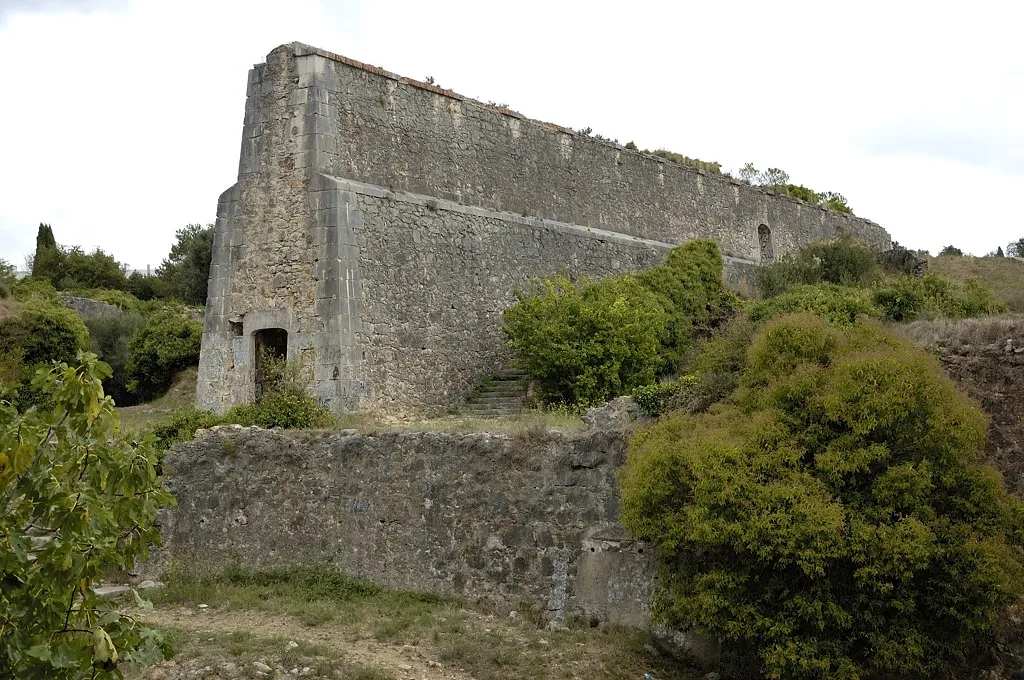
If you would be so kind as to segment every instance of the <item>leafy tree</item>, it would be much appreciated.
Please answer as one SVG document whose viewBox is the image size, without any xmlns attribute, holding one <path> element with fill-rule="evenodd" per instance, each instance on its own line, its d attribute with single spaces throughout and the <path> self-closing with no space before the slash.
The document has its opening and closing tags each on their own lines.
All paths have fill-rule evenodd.
<svg viewBox="0 0 1024 680">
<path fill-rule="evenodd" d="M 62 255 L 57 245 L 51 226 L 46 224 L 40 223 L 37 231 L 36 248 L 32 258 L 31 275 L 35 277 L 46 278 L 56 285 L 62 275 Z"/>
<path fill-rule="evenodd" d="M 156 296 L 156 287 L 154 284 L 155 277 L 145 275 L 138 271 L 134 271 L 127 277 L 126 284 L 126 291 L 139 300 L 146 301 L 153 300 Z"/>
<path fill-rule="evenodd" d="M 788 185 L 790 177 L 786 172 L 778 168 L 770 168 L 759 174 L 757 184 L 761 186 L 778 187 Z"/>
<path fill-rule="evenodd" d="M 827 191 L 820 194 L 820 204 L 831 210 L 843 213 L 853 214 L 852 210 L 849 206 L 846 198 L 837 192 Z"/>
<path fill-rule="evenodd" d="M 12 286 L 17 282 L 16 272 L 16 268 L 5 260 L 0 259 L 0 284 Z"/>
<path fill-rule="evenodd" d="M 126 286 L 125 268 L 111 255 L 98 248 L 88 255 L 77 246 L 66 249 L 61 249 L 63 260 L 61 277 L 56 283 L 58 289 L 67 290 L 100 289 L 124 290 Z"/>
<path fill-rule="evenodd" d="M 96 596 L 93 586 L 109 568 L 132 569 L 161 538 L 154 525 L 158 509 L 174 500 L 161 484 L 154 469 L 156 454 L 151 445 L 125 441 L 119 433 L 112 401 L 103 395 L 101 381 L 109 372 L 92 354 L 84 354 L 75 365 L 60 363 L 38 373 L 34 386 L 46 396 L 47 408 L 18 412 L 9 402 L 0 404 L 0 522 L 0 678 L 44 679 L 121 678 L 120 665 L 126 662 L 150 663 L 165 657 L 168 645 L 161 634 L 118 612 L 115 604 Z"/>
<path fill-rule="evenodd" d="M 1015 257 L 1020 257 L 1024 258 L 1024 238 L 1021 238 L 1009 244 L 1006 250 L 1006 254 Z"/>
<path fill-rule="evenodd" d="M 177 298 L 189 304 L 205 305 L 207 298 L 207 288 L 212 257 L 214 225 L 190 224 L 176 232 L 176 241 L 169 254 L 157 270 L 157 276 L 166 295 Z"/>
<path fill-rule="evenodd" d="M 103 383 L 105 393 L 111 396 L 117 404 L 123 406 L 133 401 L 134 396 L 128 392 L 126 367 L 131 354 L 131 343 L 136 333 L 146 325 L 146 321 L 136 310 L 121 308 L 110 313 L 90 317 L 83 321 L 89 330 L 92 351 L 97 354 L 98 358 L 110 366 L 111 374 Z"/>
<path fill-rule="evenodd" d="M 947 245 L 939 251 L 939 256 L 963 256 L 964 254 L 962 250 L 952 245 Z"/>
<path fill-rule="evenodd" d="M 752 163 L 746 163 L 738 172 L 738 177 L 740 180 L 749 184 L 755 184 L 760 173 Z"/>
<path fill-rule="evenodd" d="M 812 316 L 783 317 L 768 324 L 753 341 L 739 389 L 729 403 L 702 415 L 672 414 L 634 437 L 621 478 L 623 522 L 634 536 L 657 545 L 662 577 L 654 615 L 674 628 L 700 626 L 739 649 L 752 649 L 768 678 L 854 678 L 895 673 L 901 677 L 940 673 L 997 638 L 1000 614 L 1024 593 L 1024 565 L 1021 557 L 1024 505 L 1006 491 L 996 470 L 980 463 L 986 423 L 980 409 L 951 384 L 935 358 L 865 322 L 839 330 Z"/>
<path fill-rule="evenodd" d="M 17 281 L 16 272 L 14 266 L 0 258 L 0 299 L 5 299 L 11 295 L 12 289 Z"/>
<path fill-rule="evenodd" d="M 101 288 L 123 290 L 126 286 L 125 268 L 112 256 L 98 248 L 87 254 L 78 245 L 69 248 L 58 245 L 55 240 L 52 229 L 49 225 L 41 224 L 37 236 L 36 250 L 32 257 L 32 277 L 48 279 L 58 290 L 77 290 Z"/>
<path fill-rule="evenodd" d="M 198 364 L 202 331 L 200 324 L 185 317 L 178 306 L 169 306 L 152 315 L 147 325 L 134 334 L 129 344 L 130 354 L 125 368 L 127 389 L 142 400 L 158 396 L 167 390 L 176 374 L 183 369 Z"/>
</svg>

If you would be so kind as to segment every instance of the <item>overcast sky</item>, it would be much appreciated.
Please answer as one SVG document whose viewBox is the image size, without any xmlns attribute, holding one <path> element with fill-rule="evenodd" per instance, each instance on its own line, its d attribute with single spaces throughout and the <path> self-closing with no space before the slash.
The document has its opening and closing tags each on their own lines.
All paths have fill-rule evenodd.
<svg viewBox="0 0 1024 680">
<path fill-rule="evenodd" d="M 421 80 L 430 74 L 442 86 L 472 97 L 504 103 L 529 116 L 651 148 L 661 147 L 737 169 L 746 162 L 784 168 L 795 183 L 843 193 L 857 214 L 879 222 L 902 244 L 934 252 L 949 243 L 979 255 L 1024 235 L 1019 201 L 1024 197 L 1024 53 L 1020 41 L 1024 2 L 786 1 L 571 2 L 520 0 L 510 2 L 265 0 L 0 0 L 0 257 L 20 266 L 33 248 L 37 223 L 51 223 L 58 243 L 102 248 L 133 267 L 156 266 L 169 249 L 176 228 L 214 221 L 217 198 L 236 178 L 247 70 L 280 43 L 302 41 Z"/>
</svg>

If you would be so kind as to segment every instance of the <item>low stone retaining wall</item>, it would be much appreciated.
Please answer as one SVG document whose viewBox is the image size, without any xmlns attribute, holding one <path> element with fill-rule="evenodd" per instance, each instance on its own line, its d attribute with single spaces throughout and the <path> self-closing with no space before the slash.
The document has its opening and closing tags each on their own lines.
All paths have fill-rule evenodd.
<svg viewBox="0 0 1024 680">
<path fill-rule="evenodd" d="M 198 572 L 216 571 L 235 563 L 251 569 L 327 563 L 345 573 L 389 587 L 459 595 L 510 610 L 531 604 L 556 621 L 574 616 L 642 627 L 649 626 L 654 575 L 652 550 L 628 537 L 618 523 L 619 501 L 615 473 L 625 459 L 626 436 L 618 430 L 600 430 L 579 434 L 533 431 L 512 435 L 477 433 L 397 432 L 364 435 L 352 430 L 337 432 L 284 432 L 238 427 L 222 427 L 200 432 L 196 439 L 168 452 L 163 467 L 179 504 L 163 517 L 164 560 Z"/>
</svg>

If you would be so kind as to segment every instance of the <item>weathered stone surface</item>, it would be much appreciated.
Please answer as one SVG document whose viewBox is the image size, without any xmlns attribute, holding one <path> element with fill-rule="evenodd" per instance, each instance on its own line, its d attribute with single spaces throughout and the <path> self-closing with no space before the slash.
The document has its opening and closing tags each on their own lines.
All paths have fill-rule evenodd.
<svg viewBox="0 0 1024 680">
<path fill-rule="evenodd" d="M 90 318 L 115 314 L 120 313 L 120 308 L 114 305 L 104 302 L 88 298 L 69 296 L 62 296 L 60 298 L 62 305 L 74 311 L 84 318 Z"/>
<path fill-rule="evenodd" d="M 500 334 L 501 314 L 531 277 L 557 271 L 599 277 L 650 267 L 674 245 L 698 237 L 715 238 L 726 254 L 724 274 L 733 289 L 748 289 L 751 264 L 786 252 L 807 241 L 849 232 L 883 248 L 890 241 L 886 232 L 873 222 L 831 212 L 544 123 L 295 42 L 278 48 L 250 72 L 238 181 L 219 198 L 196 405 L 219 412 L 255 396 L 254 332 L 272 328 L 287 331 L 289 359 L 303 359 L 313 373 L 313 392 L 334 412 L 359 409 L 399 413 L 439 410 L 459 402 L 473 385 L 508 361 Z"/>
<path fill-rule="evenodd" d="M 621 432 L 559 433 L 510 435 L 401 432 L 361 435 L 353 431 L 287 434 L 253 428 L 207 430 L 166 454 L 164 470 L 179 504 L 163 517 L 164 559 L 191 570 L 214 571 L 236 563 L 253 569 L 297 564 L 328 564 L 348 574 L 391 587 L 456 594 L 492 602 L 508 611 L 530 602 L 553 620 L 578 615 L 624 624 L 647 626 L 654 578 L 650 548 L 629 538 L 618 523 L 619 509 L 615 472 L 624 459 L 626 443 Z"/>
</svg>

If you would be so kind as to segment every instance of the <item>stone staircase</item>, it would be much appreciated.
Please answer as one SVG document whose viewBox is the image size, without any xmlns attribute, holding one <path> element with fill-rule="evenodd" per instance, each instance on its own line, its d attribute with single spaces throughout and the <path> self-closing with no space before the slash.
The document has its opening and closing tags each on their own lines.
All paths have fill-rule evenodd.
<svg viewBox="0 0 1024 680">
<path fill-rule="evenodd" d="M 526 374 L 513 370 L 505 370 L 494 374 L 485 380 L 471 392 L 461 410 L 463 415 L 474 417 L 494 417 L 515 415 L 519 412 L 527 395 L 529 380 Z"/>
</svg>

